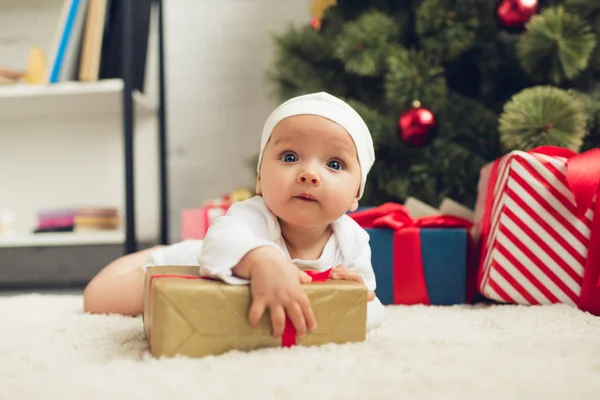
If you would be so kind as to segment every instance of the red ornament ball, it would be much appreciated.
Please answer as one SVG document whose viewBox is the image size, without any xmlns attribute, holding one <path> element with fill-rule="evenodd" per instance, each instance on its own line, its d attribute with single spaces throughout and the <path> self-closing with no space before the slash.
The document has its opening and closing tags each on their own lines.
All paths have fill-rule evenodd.
<svg viewBox="0 0 600 400">
<path fill-rule="evenodd" d="M 410 147 L 421 147 L 427 144 L 434 139 L 437 134 L 437 122 L 435 116 L 429 109 L 422 107 L 417 102 L 417 105 L 401 114 L 398 120 L 398 131 L 403 143 Z"/>
<path fill-rule="evenodd" d="M 525 25 L 538 11 L 538 0 L 500 0 L 496 9 L 496 20 L 503 28 L 509 31 L 518 32 L 525 30 Z"/>
</svg>

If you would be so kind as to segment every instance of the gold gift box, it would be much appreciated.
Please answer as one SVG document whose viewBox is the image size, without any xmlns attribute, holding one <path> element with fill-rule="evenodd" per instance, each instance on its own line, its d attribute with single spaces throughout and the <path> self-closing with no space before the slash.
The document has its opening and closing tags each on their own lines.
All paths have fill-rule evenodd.
<svg viewBox="0 0 600 400">
<path fill-rule="evenodd" d="M 250 289 L 248 285 L 231 285 L 220 281 L 200 278 L 197 267 L 177 266 L 148 267 L 146 274 L 143 301 L 143 323 L 151 354 L 156 357 L 186 356 L 194 358 L 221 354 L 233 350 L 247 351 L 269 347 L 282 347 L 282 338 L 273 336 L 268 311 L 264 315 L 256 329 L 248 321 L 248 314 L 251 303 Z M 313 346 L 332 343 L 364 342 L 366 335 L 367 288 L 357 282 L 329 280 L 325 282 L 305 284 L 303 288 L 308 296 L 317 320 L 317 330 L 296 340 L 297 346 Z"/>
</svg>

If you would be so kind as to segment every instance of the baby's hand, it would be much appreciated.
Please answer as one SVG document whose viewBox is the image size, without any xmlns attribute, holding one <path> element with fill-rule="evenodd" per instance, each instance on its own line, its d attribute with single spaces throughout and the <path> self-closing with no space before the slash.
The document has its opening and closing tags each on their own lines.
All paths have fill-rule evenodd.
<svg viewBox="0 0 600 400">
<path fill-rule="evenodd" d="M 246 267 L 249 274 L 252 297 L 252 303 L 249 313 L 249 323 L 256 328 L 267 307 L 269 311 L 274 336 L 282 336 L 284 329 L 287 315 L 295 327 L 298 337 L 306 334 L 307 325 L 311 332 L 316 329 L 316 322 L 309 299 L 301 287 L 301 283 L 308 283 L 312 280 L 306 273 L 298 269 L 295 265 L 284 258 L 275 248 L 261 247 L 252 251 L 245 256 L 243 261 L 248 264 Z"/>
<path fill-rule="evenodd" d="M 334 268 L 333 268 L 330 275 L 331 279 L 338 280 L 349 280 L 358 282 L 364 284 L 363 280 L 359 273 L 348 268 L 342 264 L 341 264 Z M 375 298 L 375 294 L 373 291 L 369 291 L 367 300 L 370 302 Z"/>
</svg>

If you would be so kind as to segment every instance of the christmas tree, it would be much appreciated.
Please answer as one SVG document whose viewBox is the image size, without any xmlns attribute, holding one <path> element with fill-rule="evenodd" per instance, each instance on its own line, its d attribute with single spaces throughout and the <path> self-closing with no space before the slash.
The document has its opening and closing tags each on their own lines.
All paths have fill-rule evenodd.
<svg viewBox="0 0 600 400">
<path fill-rule="evenodd" d="M 483 165 L 513 150 L 527 150 L 543 145 L 554 145 L 581 151 L 598 146 L 600 139 L 600 9 L 599 0 L 501 0 L 314 0 L 313 18 L 302 26 L 293 26 L 273 36 L 277 54 L 269 74 L 278 102 L 308 92 L 325 91 L 348 101 L 364 118 L 373 135 L 377 160 L 371 172 L 362 204 L 377 205 L 387 201 L 403 202 L 410 195 L 436 206 L 446 196 L 473 207 L 476 194 L 479 171 Z"/>
</svg>

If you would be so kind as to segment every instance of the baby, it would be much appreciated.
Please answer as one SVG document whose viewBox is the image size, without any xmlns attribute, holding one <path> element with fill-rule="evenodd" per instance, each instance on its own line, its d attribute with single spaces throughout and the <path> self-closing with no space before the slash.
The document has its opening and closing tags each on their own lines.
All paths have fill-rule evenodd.
<svg viewBox="0 0 600 400">
<path fill-rule="evenodd" d="M 375 158 L 371 135 L 362 118 L 347 103 L 326 93 L 316 93 L 296 97 L 280 105 L 267 119 L 261 137 L 261 148 L 257 168 L 256 197 L 232 205 L 225 216 L 220 217 L 208 231 L 204 240 L 189 240 L 170 246 L 150 249 L 120 258 L 101 271 L 88 285 L 84 293 L 84 309 L 88 312 L 141 314 L 144 273 L 145 267 L 155 265 L 198 265 L 203 276 L 219 279 L 230 284 L 250 284 L 252 302 L 248 317 L 251 324 L 256 327 L 268 308 L 274 336 L 282 336 L 287 314 L 300 336 L 316 329 L 317 325 L 310 303 L 301 285 L 312 280 L 302 269 L 322 271 L 332 268 L 331 279 L 353 280 L 365 284 L 369 292 L 367 310 L 367 330 L 377 327 L 383 322 L 384 307 L 375 296 L 375 278 L 371 263 L 369 236 L 346 212 L 356 210 L 364 189 L 367 176 Z"/>
</svg>

